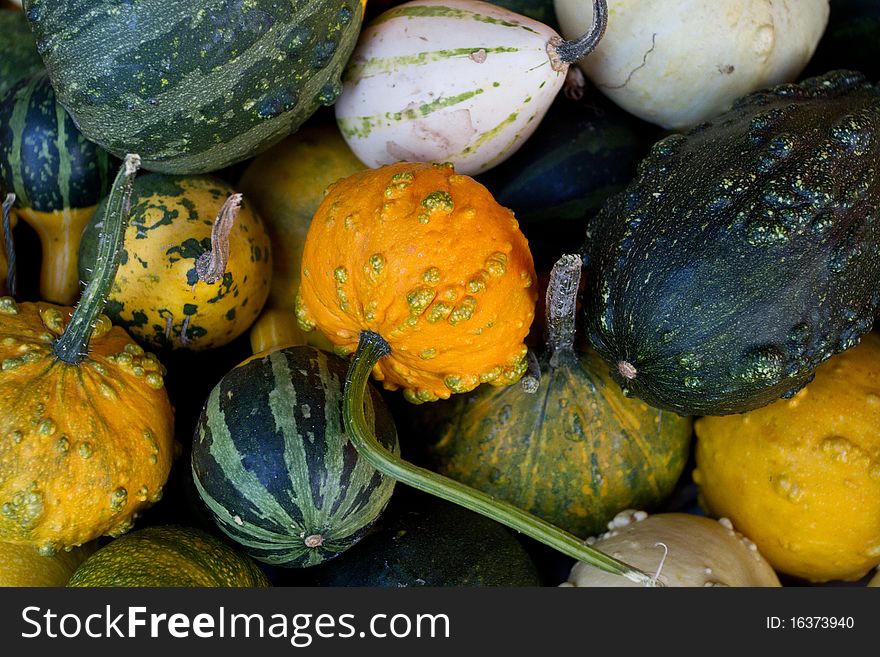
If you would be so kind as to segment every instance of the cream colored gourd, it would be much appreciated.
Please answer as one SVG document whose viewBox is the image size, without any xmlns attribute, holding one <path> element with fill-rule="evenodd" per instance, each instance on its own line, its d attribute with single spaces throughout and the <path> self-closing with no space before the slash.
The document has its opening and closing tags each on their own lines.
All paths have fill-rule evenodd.
<svg viewBox="0 0 880 657">
<path fill-rule="evenodd" d="M 608 27 L 605 37 L 590 57 L 579 61 L 579 66 L 599 89 L 620 106 L 636 116 L 667 128 L 676 129 L 698 124 L 727 109 L 734 100 L 754 90 L 795 79 L 809 60 L 825 28 L 829 14 L 829 0 L 608 0 Z M 554 0 L 562 34 L 569 37 L 591 24 L 592 4 L 583 0 Z"/>
<path fill-rule="evenodd" d="M 679 513 L 668 513 L 649 515 L 642 511 L 627 510 L 617 515 L 609 525 L 609 531 L 593 541 L 592 546 L 615 558 L 622 559 L 647 572 L 659 573 L 657 583 L 669 587 L 694 587 L 717 586 L 742 587 L 779 587 L 780 583 L 774 571 L 750 541 L 737 532 L 725 518 L 718 521 L 701 516 Z M 568 580 L 560 586 L 597 587 L 638 586 L 627 579 L 601 571 L 583 562 L 574 564 Z"/>
<path fill-rule="evenodd" d="M 336 117 L 344 138 L 360 160 L 373 168 L 403 160 L 417 162 L 451 162 L 459 173 L 473 175 L 489 169 L 511 156 L 536 128 L 565 81 L 570 63 L 590 52 L 601 37 L 605 20 L 600 19 L 581 40 L 565 42 L 548 26 L 504 8 L 477 0 L 417 0 L 394 7 L 382 14 L 365 28 L 344 75 L 344 91 L 335 104 Z"/>
</svg>

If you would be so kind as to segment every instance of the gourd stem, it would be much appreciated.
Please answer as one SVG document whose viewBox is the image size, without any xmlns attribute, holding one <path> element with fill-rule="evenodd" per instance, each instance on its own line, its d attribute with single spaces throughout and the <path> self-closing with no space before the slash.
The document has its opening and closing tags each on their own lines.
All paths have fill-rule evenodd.
<svg viewBox="0 0 880 657">
<path fill-rule="evenodd" d="M 551 361 L 557 352 L 574 350 L 577 296 L 582 266 L 581 256 L 574 254 L 565 254 L 555 263 L 551 271 L 546 297 L 547 329 L 547 345 L 551 355 Z"/>
<path fill-rule="evenodd" d="M 93 275 L 73 313 L 71 319 L 60 338 L 54 344 L 54 354 L 59 360 L 76 365 L 86 357 L 89 343 L 97 320 L 105 306 L 107 296 L 119 266 L 123 248 L 124 238 L 130 215 L 130 201 L 135 175 L 140 167 L 140 156 L 129 153 L 125 158 L 110 190 L 106 205 Z"/>
<path fill-rule="evenodd" d="M 199 256 L 195 263 L 195 267 L 199 280 L 211 284 L 215 283 L 222 279 L 228 263 L 230 247 L 229 238 L 234 222 L 241 206 L 242 194 L 238 193 L 230 196 L 222 206 L 212 226 L 211 243 L 211 249 Z"/>
<path fill-rule="evenodd" d="M 9 193 L 3 202 L 2 207 L 2 221 L 3 233 L 7 263 L 7 288 L 9 295 L 13 297 L 17 296 L 17 279 L 16 254 L 14 244 L 14 238 L 11 225 L 11 210 L 16 198 L 15 193 Z"/>
<path fill-rule="evenodd" d="M 363 331 L 360 336 L 359 346 L 346 376 L 343 406 L 343 419 L 346 432 L 362 458 L 380 472 L 395 480 L 469 509 L 525 534 L 569 556 L 605 571 L 645 585 L 651 584 L 652 576 L 584 544 L 580 539 L 541 519 L 512 505 L 442 475 L 416 466 L 400 458 L 382 446 L 370 430 L 365 418 L 364 397 L 371 370 L 380 359 L 390 353 L 390 347 L 382 337 L 371 331 Z"/>
<path fill-rule="evenodd" d="M 603 37 L 608 21 L 608 12 L 606 0 L 593 0 L 593 22 L 589 31 L 578 39 L 567 41 L 560 39 L 552 40 L 548 46 L 548 50 L 554 70 L 562 70 L 557 64 L 557 60 L 563 67 L 572 64 L 585 57 L 594 50 Z"/>
</svg>

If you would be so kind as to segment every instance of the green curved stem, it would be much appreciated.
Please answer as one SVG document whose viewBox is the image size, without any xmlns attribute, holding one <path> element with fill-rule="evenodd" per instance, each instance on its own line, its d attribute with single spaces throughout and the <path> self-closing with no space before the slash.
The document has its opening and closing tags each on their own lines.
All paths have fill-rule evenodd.
<svg viewBox="0 0 880 657">
<path fill-rule="evenodd" d="M 648 586 L 653 585 L 651 576 L 584 544 L 580 539 L 521 509 L 449 478 L 416 466 L 400 458 L 381 445 L 368 427 L 364 411 L 364 397 L 371 370 L 380 359 L 390 353 L 390 347 L 382 337 L 372 331 L 361 332 L 358 350 L 346 376 L 343 407 L 343 419 L 346 432 L 360 455 L 377 470 L 398 481 L 481 514 L 529 536 L 569 556 L 608 572 Z"/>
<path fill-rule="evenodd" d="M 86 357 L 89 343 L 97 320 L 105 306 L 107 297 L 119 266 L 125 234 L 130 214 L 130 201 L 135 175 L 140 166 L 140 156 L 129 154 L 124 160 L 111 188 L 102 219 L 103 223 L 93 275 L 74 311 L 70 321 L 59 339 L 54 343 L 54 354 L 58 359 L 71 364 L 78 364 Z"/>
</svg>

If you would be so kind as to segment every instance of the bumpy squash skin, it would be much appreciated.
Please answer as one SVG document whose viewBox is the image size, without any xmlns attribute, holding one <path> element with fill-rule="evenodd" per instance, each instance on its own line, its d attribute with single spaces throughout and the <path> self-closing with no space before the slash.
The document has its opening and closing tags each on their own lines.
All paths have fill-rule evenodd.
<svg viewBox="0 0 880 657">
<path fill-rule="evenodd" d="M 341 91 L 340 73 L 356 42 L 364 9 L 358 0 L 305 0 L 292 5 L 271 0 L 219 0 L 169 3 L 165 0 L 120 3 L 115 0 L 29 0 L 24 7 L 58 96 L 87 137 L 118 156 L 131 152 L 141 154 L 143 168 L 168 173 L 208 173 L 254 155 L 298 128 L 322 104 L 332 104 Z"/>
<path fill-rule="evenodd" d="M 193 440 L 192 467 L 195 486 L 220 528 L 257 560 L 285 567 L 303 567 L 317 564 L 337 556 L 359 540 L 384 509 L 394 488 L 394 481 L 378 473 L 360 456 L 343 431 L 341 402 L 347 363 L 340 358 L 309 346 L 296 346 L 254 356 L 229 372 L 212 391 L 202 411 Z M 393 420 L 377 391 L 371 388 L 366 411 L 379 438 L 388 449 L 399 451 Z"/>
<path fill-rule="evenodd" d="M 469 395 L 456 397 L 453 406 L 440 411 L 442 420 L 427 431 L 437 440 L 431 449 L 439 472 L 510 502 L 580 537 L 596 535 L 621 509 L 654 507 L 670 494 L 687 462 L 691 435 L 691 419 L 651 408 L 641 401 L 625 398 L 599 357 L 591 352 L 579 354 L 558 351 L 555 367 L 543 358 L 539 391 L 529 395 L 520 384 L 503 388 L 481 387 Z"/>
<path fill-rule="evenodd" d="M 21 82 L 0 99 L 0 184 L 17 196 L 15 212 L 36 230 L 40 238 L 43 254 L 40 287 L 40 298 L 54 303 L 72 304 L 78 297 L 77 252 L 82 231 L 92 216 L 99 201 L 110 190 L 109 155 L 83 136 L 71 118 L 57 100 L 46 73 L 42 71 Z"/>
<path fill-rule="evenodd" d="M 256 209 L 265 223 L 273 247 L 272 282 L 266 307 L 251 331 L 251 340 L 254 353 L 281 346 L 285 339 L 297 339 L 296 345 L 307 343 L 322 348 L 332 348 L 328 340 L 317 330 L 303 336 L 296 327 L 295 298 L 299 287 L 303 247 L 311 220 L 323 200 L 326 188 L 335 182 L 365 168 L 349 149 L 336 126 L 331 123 L 312 123 L 255 159 L 243 173 L 237 188 Z M 296 331 L 293 335 L 284 333 L 291 330 Z"/>
<path fill-rule="evenodd" d="M 199 256 L 211 249 L 212 225 L 218 212 L 233 190 L 227 183 L 209 176 L 178 177 L 150 174 L 136 178 L 131 202 L 132 214 L 126 233 L 122 261 L 113 284 L 105 311 L 115 323 L 124 327 L 138 340 L 155 348 L 202 350 L 227 344 L 247 330 L 257 317 L 268 295 L 271 272 L 270 241 L 262 221 L 245 199 L 235 220 L 229 238 L 229 259 L 222 279 L 214 284 L 199 280 L 195 265 Z M 95 259 L 104 207 L 102 202 L 83 234 L 79 260 L 80 278 L 88 282 Z"/>
<path fill-rule="evenodd" d="M 68 587 L 268 587 L 269 583 L 261 569 L 250 559 L 204 531 L 190 527 L 162 526 L 142 529 L 110 542 L 84 562 L 71 577 Z"/>
<path fill-rule="evenodd" d="M 778 571 L 817 582 L 840 579 L 856 581 L 880 563 L 880 367 L 880 336 L 869 332 L 859 345 L 819 366 L 815 380 L 794 397 L 742 415 L 700 418 L 696 424 L 697 439 L 695 480 L 701 502 L 710 513 L 727 517 L 755 542 L 761 552 Z"/>
<path fill-rule="evenodd" d="M 0 7 L 0 34 L 4 35 L 0 43 L 0 99 L 11 88 L 18 83 L 43 69 L 42 60 L 37 50 L 35 41 L 25 17 L 21 12 Z"/>
<path fill-rule="evenodd" d="M 811 379 L 815 367 L 836 352 L 850 347 L 871 327 L 880 296 L 880 181 L 875 172 L 880 150 L 880 92 L 856 73 L 842 71 L 748 96 L 711 123 L 659 141 L 640 166 L 638 176 L 626 191 L 611 200 L 587 232 L 585 312 L 590 339 L 626 390 L 654 406 L 692 415 L 718 415 L 746 411 L 794 394 Z"/>
<path fill-rule="evenodd" d="M 409 401 L 424 402 L 471 390 L 482 382 L 505 386 L 518 380 L 526 370 L 526 347 L 523 343 L 535 313 L 536 279 L 531 253 L 512 213 L 495 202 L 490 193 L 470 177 L 456 174 L 451 166 L 404 162 L 355 174 L 333 185 L 315 215 L 304 248 L 301 288 L 297 298 L 297 318 L 304 331 L 318 327 L 344 355 L 355 351 L 361 331 L 373 331 L 386 340 L 392 353 L 378 362 L 372 373 L 390 391 L 402 387 Z"/>
<path fill-rule="evenodd" d="M 105 534 L 118 535 L 129 529 L 138 513 L 160 499 L 174 455 L 173 413 L 163 382 L 163 368 L 153 355 L 145 352 L 119 327 L 111 327 L 108 318 L 101 318 L 90 342 L 88 356 L 80 365 L 69 365 L 54 357 L 52 349 L 72 310 L 45 303 L 16 303 L 7 297 L 0 300 L 0 528 L 0 541 L 31 545 L 46 553 L 84 543 Z"/>
<path fill-rule="evenodd" d="M 741 534 L 728 520 L 717 521 L 692 514 L 676 513 L 664 513 L 649 516 L 639 511 L 628 510 L 620 513 L 611 524 L 610 530 L 598 537 L 592 545 L 649 572 L 656 572 L 663 559 L 663 565 L 657 580 L 669 587 L 781 587 L 777 575 L 752 542 Z M 567 581 L 560 585 L 564 587 L 631 587 L 640 585 L 623 578 L 601 571 L 583 562 L 574 565 Z M 668 551 L 664 561 L 663 545 Z"/>
</svg>

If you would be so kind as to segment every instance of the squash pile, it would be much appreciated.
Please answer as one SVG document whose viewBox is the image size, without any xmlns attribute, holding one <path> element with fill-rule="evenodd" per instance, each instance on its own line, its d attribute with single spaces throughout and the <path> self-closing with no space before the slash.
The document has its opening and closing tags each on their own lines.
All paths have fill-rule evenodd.
<svg viewBox="0 0 880 657">
<path fill-rule="evenodd" d="M 121 4 L 112 0 L 23 0 L 23 11 L 5 2 L 0 9 L 0 504 L 0 584 L 31 586 L 557 586 L 610 586 L 776 586 L 868 581 L 880 561 L 880 340 L 871 330 L 880 306 L 880 20 L 860 3 L 687 0 L 670 6 L 630 0 L 305 0 L 295 9 L 268 0 Z M 841 46 L 845 33 L 859 36 L 858 54 Z"/>
</svg>

